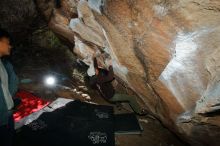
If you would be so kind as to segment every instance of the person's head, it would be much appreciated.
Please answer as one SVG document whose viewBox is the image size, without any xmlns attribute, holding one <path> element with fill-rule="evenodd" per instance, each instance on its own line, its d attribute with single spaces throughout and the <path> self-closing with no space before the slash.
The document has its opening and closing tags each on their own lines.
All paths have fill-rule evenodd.
<svg viewBox="0 0 220 146">
<path fill-rule="evenodd" d="M 11 43 L 10 36 L 8 32 L 0 28 L 0 57 L 6 56 L 10 55 L 11 49 L 12 47 L 10 43 Z"/>
<path fill-rule="evenodd" d="M 57 9 L 61 8 L 61 0 L 55 0 L 55 6 Z"/>
</svg>

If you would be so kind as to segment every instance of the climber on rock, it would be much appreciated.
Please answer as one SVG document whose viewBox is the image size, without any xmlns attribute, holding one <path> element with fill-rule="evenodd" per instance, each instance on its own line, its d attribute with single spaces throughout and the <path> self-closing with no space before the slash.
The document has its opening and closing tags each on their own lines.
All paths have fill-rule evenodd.
<svg viewBox="0 0 220 146">
<path fill-rule="evenodd" d="M 10 55 L 11 50 L 10 39 L 9 33 L 2 29 L 0 29 L 0 146 L 11 146 L 12 144 L 15 132 L 14 127 L 13 111 L 15 103 L 12 98 L 15 94 L 17 90 L 18 80 L 16 75 L 13 69 L 13 67 L 10 63 L 5 57 L 9 55 Z"/>
<path fill-rule="evenodd" d="M 111 102 L 128 102 L 131 107 L 136 114 L 141 115 L 145 115 L 147 114 L 146 110 L 141 109 L 141 108 L 137 102 L 135 97 L 130 95 L 125 94 L 117 93 L 116 92 L 112 84 L 112 83 L 115 79 L 114 77 L 114 73 L 111 60 L 108 61 L 108 70 L 100 68 L 98 64 L 99 64 L 96 58 L 94 58 L 94 62 L 95 74 L 94 76 L 90 77 L 90 85 L 96 88 L 104 98 Z"/>
</svg>

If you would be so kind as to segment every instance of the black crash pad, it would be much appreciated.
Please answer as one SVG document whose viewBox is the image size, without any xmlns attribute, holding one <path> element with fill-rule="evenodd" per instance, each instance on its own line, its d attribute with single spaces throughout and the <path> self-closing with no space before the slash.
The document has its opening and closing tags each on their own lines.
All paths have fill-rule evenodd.
<svg viewBox="0 0 220 146">
<path fill-rule="evenodd" d="M 135 114 L 133 113 L 126 113 L 124 114 L 118 114 L 114 116 L 115 120 L 114 124 L 115 130 L 115 134 L 142 134 L 140 133 L 144 130 L 143 129 L 139 123 L 139 122 Z"/>
<path fill-rule="evenodd" d="M 23 127 L 17 135 L 16 141 L 16 145 L 29 146 L 89 146 L 115 146 L 114 129 L 114 125 L 113 108 L 110 106 L 96 105 L 78 101 L 74 101 L 69 103 L 65 106 L 54 111 L 53 112 L 43 113 L 39 118 L 28 125 Z"/>
</svg>

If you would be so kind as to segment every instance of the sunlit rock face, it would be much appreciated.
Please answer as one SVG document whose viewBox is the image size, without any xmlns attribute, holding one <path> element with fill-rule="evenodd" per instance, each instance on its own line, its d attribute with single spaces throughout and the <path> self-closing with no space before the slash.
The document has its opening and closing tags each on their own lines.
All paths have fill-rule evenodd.
<svg viewBox="0 0 220 146">
<path fill-rule="evenodd" d="M 109 54 L 113 61 L 113 65 L 116 75 L 129 85 L 138 95 L 150 112 L 160 119 L 166 126 L 193 145 L 207 145 L 216 146 L 220 144 L 220 116 L 216 113 L 220 108 L 220 87 L 219 83 L 220 75 L 220 1 L 218 0 L 87 0 L 63 0 L 59 9 L 54 8 L 54 0 L 37 0 L 38 8 L 45 16 L 52 30 L 76 46 L 73 49 L 80 59 L 85 59 L 93 55 L 98 56 L 98 59 L 103 61 L 104 67 L 105 57 L 100 53 L 103 52 Z"/>
</svg>

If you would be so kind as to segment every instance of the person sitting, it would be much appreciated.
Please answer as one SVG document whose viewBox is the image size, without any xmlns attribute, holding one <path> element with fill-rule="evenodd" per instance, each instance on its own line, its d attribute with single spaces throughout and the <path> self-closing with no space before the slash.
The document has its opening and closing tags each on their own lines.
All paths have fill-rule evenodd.
<svg viewBox="0 0 220 146">
<path fill-rule="evenodd" d="M 109 66 L 109 70 L 99 68 L 98 65 L 97 59 L 95 57 L 94 60 L 95 75 L 91 77 L 90 78 L 90 85 L 94 87 L 95 86 L 103 97 L 109 101 L 112 102 L 128 102 L 131 107 L 136 114 L 141 115 L 145 115 L 147 114 L 146 110 L 143 110 L 139 105 L 137 102 L 135 97 L 130 95 L 118 93 L 115 90 L 112 84 L 112 81 L 115 80 L 114 75 L 113 66 L 112 68 L 112 63 L 110 60 Z"/>
</svg>

